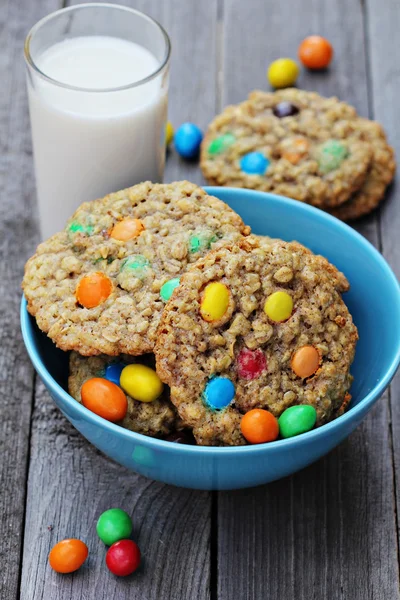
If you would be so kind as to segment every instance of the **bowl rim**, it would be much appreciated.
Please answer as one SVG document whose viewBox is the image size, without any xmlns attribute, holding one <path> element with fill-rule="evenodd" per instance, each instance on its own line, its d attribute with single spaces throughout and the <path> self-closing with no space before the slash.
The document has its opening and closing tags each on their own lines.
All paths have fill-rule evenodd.
<svg viewBox="0 0 400 600">
<path fill-rule="evenodd" d="M 221 447 L 211 446 L 184 445 L 155 438 L 131 431 L 106 420 L 87 409 L 62 388 L 50 374 L 40 359 L 31 334 L 32 322 L 28 312 L 26 298 L 22 295 L 20 311 L 21 330 L 26 349 L 35 369 L 45 385 L 55 395 L 61 397 L 65 404 L 69 405 L 83 420 L 89 420 L 95 425 L 105 429 L 118 436 L 140 445 L 149 445 L 157 449 L 174 453 L 204 454 L 214 456 L 252 453 L 256 454 L 279 449 L 289 450 L 322 438 L 327 434 L 332 433 L 349 423 L 371 406 L 382 394 L 395 374 L 400 363 L 400 337 L 397 349 L 384 375 L 369 392 L 355 406 L 336 419 L 320 427 L 300 435 L 267 443 L 239 446 L 225 446 Z M 392 270 L 385 259 L 375 247 L 364 237 L 348 225 L 321 210 L 307 204 L 279 195 L 247 189 L 210 186 L 203 186 L 207 193 L 218 197 L 218 193 L 259 197 L 260 195 L 286 205 L 291 209 L 303 211 L 316 221 L 329 223 L 360 244 L 370 253 L 372 253 L 397 293 L 400 305 L 400 285 Z"/>
</svg>

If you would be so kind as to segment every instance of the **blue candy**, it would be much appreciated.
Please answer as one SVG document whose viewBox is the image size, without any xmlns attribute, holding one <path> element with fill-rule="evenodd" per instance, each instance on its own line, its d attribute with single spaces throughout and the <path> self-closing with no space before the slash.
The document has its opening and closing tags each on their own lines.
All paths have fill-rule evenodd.
<svg viewBox="0 0 400 600">
<path fill-rule="evenodd" d="M 217 376 L 211 379 L 207 384 L 203 393 L 204 400 L 208 407 L 213 410 L 220 410 L 226 408 L 232 401 L 235 395 L 235 387 L 231 380 L 225 377 Z"/>
<path fill-rule="evenodd" d="M 193 123 L 184 123 L 176 130 L 174 137 L 174 145 L 177 152 L 183 157 L 187 159 L 193 159 L 197 157 L 203 137 L 201 130 Z"/>
<path fill-rule="evenodd" d="M 270 164 L 270 162 L 262 153 L 258 152 L 250 152 L 242 157 L 240 161 L 240 166 L 243 171 L 248 174 L 254 174 L 263 175 L 266 171 Z"/>
<path fill-rule="evenodd" d="M 120 376 L 122 371 L 126 365 L 121 363 L 113 363 L 109 365 L 108 365 L 105 372 L 105 378 L 113 383 L 114 383 L 119 386 L 120 384 Z"/>
</svg>

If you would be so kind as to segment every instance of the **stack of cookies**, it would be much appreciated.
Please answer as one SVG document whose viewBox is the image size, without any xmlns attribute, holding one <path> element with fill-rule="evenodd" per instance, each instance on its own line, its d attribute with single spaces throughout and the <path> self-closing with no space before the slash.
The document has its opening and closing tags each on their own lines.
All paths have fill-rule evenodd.
<svg viewBox="0 0 400 600">
<path fill-rule="evenodd" d="M 299 244 L 250 235 L 250 229 L 230 207 L 193 184 L 184 181 L 164 185 L 147 182 L 80 206 L 63 230 L 39 246 L 35 255 L 27 262 L 23 284 L 29 312 L 35 316 L 38 325 L 63 351 L 70 351 L 69 391 L 74 398 L 96 412 L 102 401 L 109 409 L 107 418 L 136 432 L 165 439 L 209 445 L 245 445 L 248 441 L 241 431 L 241 420 L 251 409 L 263 409 L 278 417 L 289 407 L 305 405 L 315 408 L 317 427 L 341 414 L 349 400 L 350 372 L 358 333 L 341 295 L 349 286 L 345 276 L 321 256 L 317 256 Z M 123 411 L 112 406 L 113 397 L 120 408 L 122 399 Z"/>
<path fill-rule="evenodd" d="M 254 189 L 283 195 L 321 208 L 343 220 L 355 219 L 372 211 L 383 198 L 386 188 L 392 180 L 395 172 L 394 150 L 388 145 L 384 131 L 378 123 L 358 116 L 354 108 L 336 98 L 324 98 L 315 93 L 291 88 L 270 93 L 259 91 L 252 92 L 246 102 L 228 107 L 210 124 L 202 145 L 201 156 L 201 167 L 205 178 L 210 184 Z"/>
</svg>

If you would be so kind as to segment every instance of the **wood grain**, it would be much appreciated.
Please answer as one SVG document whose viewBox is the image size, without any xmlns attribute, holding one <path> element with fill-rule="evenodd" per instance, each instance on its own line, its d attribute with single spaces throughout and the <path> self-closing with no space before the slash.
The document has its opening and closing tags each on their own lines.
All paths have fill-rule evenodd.
<svg viewBox="0 0 400 600">
<path fill-rule="evenodd" d="M 67 600 L 81 598 L 86 600 L 123 599 L 157 600 L 161 599 L 182 600 L 208 600 L 210 592 L 210 528 L 211 494 L 175 488 L 153 482 L 130 472 L 105 458 L 80 436 L 57 410 L 39 381 L 36 393 L 33 419 L 21 590 L 22 600 Z M 161 21 L 174 41 L 170 101 L 170 114 L 174 123 L 190 119 L 205 126 L 215 111 L 215 69 L 213 55 L 216 33 L 215 13 L 217 4 L 211 3 L 207 7 L 193 0 L 183 3 L 178 0 L 163 2 L 142 0 L 131 4 Z M 134 517 L 134 535 L 144 555 L 143 566 L 138 573 L 128 579 L 117 579 L 110 575 L 104 565 L 105 547 L 96 537 L 95 522 L 102 511 L 113 506 L 125 508 Z M 47 565 L 47 555 L 53 543 L 67 536 L 77 536 L 87 541 L 90 549 L 89 562 L 77 574 L 65 577 L 56 576 Z M 168 161 L 166 179 L 200 179 L 198 166 L 185 164 L 171 154 Z M 205 35 L 193 35 L 199 28 Z"/>
<path fill-rule="evenodd" d="M 354 600 L 399 599 L 393 476 L 388 401 L 386 396 L 357 431 L 344 443 L 327 457 L 304 471 L 282 481 L 253 490 L 218 494 L 218 599 L 229 600 L 239 598 L 247 600 L 264 597 L 304 600 L 310 598 L 350 598 Z M 294 3 L 274 3 L 255 0 L 249 5 L 238 0 L 225 0 L 223 50 L 224 61 L 222 97 L 223 104 L 239 101 L 253 88 L 266 89 L 265 72 L 270 61 L 282 56 L 296 56 L 298 43 L 307 35 L 317 32 L 329 38 L 335 49 L 335 60 L 328 72 L 316 74 L 302 70 L 298 83 L 298 87 L 315 90 L 325 95 L 336 95 L 356 106 L 361 115 L 369 116 L 366 50 L 364 44 L 364 17 L 359 3 L 306 0 Z M 378 246 L 379 226 L 376 214 L 357 224 L 357 229 Z"/>
<path fill-rule="evenodd" d="M 398 161 L 400 157 L 400 126 L 397 109 L 400 95 L 400 69 L 397 61 L 392 58 L 393 42 L 397 39 L 400 26 L 400 6 L 398 2 L 390 2 L 383 8 L 381 3 L 376 0 L 368 0 L 366 4 L 367 14 L 367 37 L 369 44 L 369 49 L 371 76 L 371 94 L 374 117 L 383 124 L 387 132 L 390 142 L 395 148 Z M 395 183 L 391 188 L 388 199 L 381 205 L 382 247 L 382 251 L 398 278 L 400 278 L 400 251 L 399 242 L 400 220 L 400 186 Z M 400 401 L 400 375 L 398 374 L 393 381 L 390 390 L 390 399 L 395 467 L 395 487 L 398 515 L 400 510 Z"/>
<path fill-rule="evenodd" d="M 0 73 L 1 83 L 0 106 L 0 178 L 2 193 L 0 208 L 0 289 L 0 365 L 2 398 L 0 426 L 0 527 L 2 534 L 0 549 L 1 574 L 0 579 L 0 599 L 13 600 L 18 597 L 20 556 L 24 521 L 26 481 L 29 453 L 30 421 L 33 395 L 34 374 L 22 342 L 19 324 L 20 283 L 25 259 L 32 251 L 37 241 L 35 213 L 33 200 L 32 161 L 25 87 L 23 53 L 23 41 L 29 29 L 55 2 L 39 1 L 34 4 L 17 0 L 9 0 L 2 3 L 0 13 Z"/>
</svg>

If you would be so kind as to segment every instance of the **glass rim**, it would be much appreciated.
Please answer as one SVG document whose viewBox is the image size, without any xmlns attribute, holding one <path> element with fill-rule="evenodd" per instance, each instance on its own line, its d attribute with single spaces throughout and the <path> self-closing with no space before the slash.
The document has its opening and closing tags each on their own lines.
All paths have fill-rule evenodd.
<svg viewBox="0 0 400 600">
<path fill-rule="evenodd" d="M 148 15 L 138 10 L 122 5 L 110 3 L 86 3 L 63 8 L 53 12 L 38 21 L 30 30 L 25 40 L 24 47 L 24 56 L 27 66 L 31 68 L 36 74 L 46 81 L 52 84 L 72 91 L 96 93 L 113 92 L 122 91 L 137 87 L 149 82 L 161 74 L 168 64 L 171 52 L 171 44 L 170 39 L 166 31 L 160 23 Z M 87 88 L 64 83 L 47 75 L 37 66 L 32 57 L 30 51 L 30 43 L 34 36 L 41 28 L 45 24 L 61 13 L 65 13 L 89 8 L 102 8 L 115 9 L 131 13 L 140 16 L 157 27 L 163 36 L 165 43 L 165 53 L 160 65 L 157 69 L 144 78 L 139 80 L 122 86 L 107 88 Z"/>
</svg>

